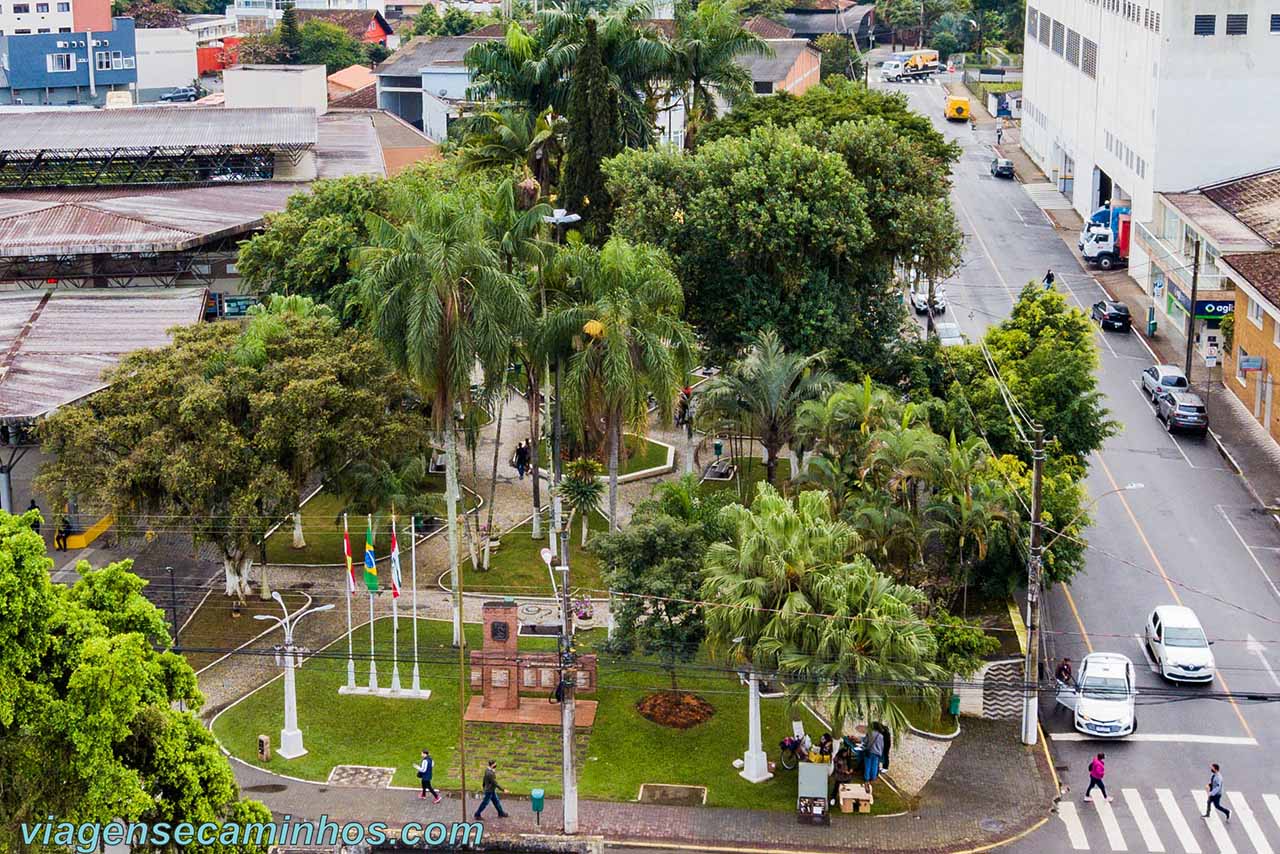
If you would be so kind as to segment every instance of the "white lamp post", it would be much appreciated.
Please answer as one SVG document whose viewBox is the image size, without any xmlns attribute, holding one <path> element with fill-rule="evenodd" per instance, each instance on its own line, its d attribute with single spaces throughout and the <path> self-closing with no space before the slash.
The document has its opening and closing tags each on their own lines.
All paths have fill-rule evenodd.
<svg viewBox="0 0 1280 854">
<path fill-rule="evenodd" d="M 281 731 L 278 755 L 286 759 L 296 758 L 305 754 L 302 734 L 297 724 L 296 697 L 294 669 L 298 653 L 293 643 L 293 631 L 299 620 L 304 616 L 333 609 L 332 604 L 309 608 L 297 613 L 290 615 L 278 591 L 273 591 L 271 596 L 280 606 L 285 614 L 283 618 L 263 614 L 255 615 L 254 620 L 273 620 L 282 627 L 284 638 L 283 659 L 285 687 L 285 717 L 284 726 Z"/>
<path fill-rule="evenodd" d="M 763 749 L 761 725 L 759 677 L 752 665 L 747 674 L 749 692 L 749 726 L 747 750 L 743 753 L 743 767 L 739 775 L 753 784 L 769 780 L 773 776 L 768 767 L 767 755 Z M 735 638 L 735 643 L 740 643 L 744 638 Z"/>
</svg>

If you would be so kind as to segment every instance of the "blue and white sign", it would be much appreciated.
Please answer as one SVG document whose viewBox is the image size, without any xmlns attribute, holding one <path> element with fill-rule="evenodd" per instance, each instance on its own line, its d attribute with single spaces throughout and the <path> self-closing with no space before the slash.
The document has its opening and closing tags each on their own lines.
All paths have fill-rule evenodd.
<svg viewBox="0 0 1280 854">
<path fill-rule="evenodd" d="M 1239 364 L 1239 369 L 1242 373 L 1247 372 L 1254 372 L 1263 370 L 1263 356 L 1250 356 L 1246 355 L 1240 357 Z"/>
<path fill-rule="evenodd" d="M 1220 319 L 1234 312 L 1235 303 L 1233 299 L 1213 299 L 1209 300 L 1197 300 L 1195 314 L 1196 319 Z"/>
</svg>

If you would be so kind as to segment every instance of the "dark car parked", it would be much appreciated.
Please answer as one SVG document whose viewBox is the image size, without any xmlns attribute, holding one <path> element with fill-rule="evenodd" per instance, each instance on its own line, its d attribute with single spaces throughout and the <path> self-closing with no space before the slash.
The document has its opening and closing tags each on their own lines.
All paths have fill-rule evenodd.
<svg viewBox="0 0 1280 854">
<path fill-rule="evenodd" d="M 161 96 L 159 100 L 163 102 L 193 102 L 197 100 L 201 97 L 200 91 L 193 87 L 179 87 Z"/>
<path fill-rule="evenodd" d="M 1169 432 L 1180 429 L 1205 435 L 1208 429 L 1207 411 L 1203 401 L 1197 394 L 1174 391 L 1164 393 L 1158 396 L 1156 402 L 1156 418 L 1163 422 Z"/>
<path fill-rule="evenodd" d="M 1120 302 L 1109 300 L 1102 300 L 1092 305 L 1091 311 L 1091 319 L 1100 324 L 1104 329 L 1111 328 L 1127 332 L 1131 326 L 1131 317 L 1128 307 Z"/>
<path fill-rule="evenodd" d="M 1015 176 L 1014 167 L 1011 160 L 1002 158 L 996 158 L 991 161 L 990 168 L 990 173 L 994 177 L 1013 179 Z"/>
</svg>

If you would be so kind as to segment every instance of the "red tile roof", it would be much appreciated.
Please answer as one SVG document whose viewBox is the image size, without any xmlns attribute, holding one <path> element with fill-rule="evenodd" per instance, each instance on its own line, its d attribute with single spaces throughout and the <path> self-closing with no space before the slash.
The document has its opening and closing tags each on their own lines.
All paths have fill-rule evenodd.
<svg viewBox="0 0 1280 854">
<path fill-rule="evenodd" d="M 1203 194 L 1219 206 L 1230 213 L 1273 246 L 1280 247 L 1280 168 L 1236 179 L 1202 189 Z"/>
<path fill-rule="evenodd" d="M 765 39 L 782 39 L 794 37 L 795 31 L 762 15 L 757 15 L 744 22 L 743 28 Z"/>
<path fill-rule="evenodd" d="M 1259 293 L 1276 307 L 1280 309 L 1280 251 L 1223 255 L 1220 259 L 1234 270 Z"/>
<path fill-rule="evenodd" d="M 377 109 L 376 81 L 335 99 L 330 99 L 329 104 L 331 108 Z"/>
<path fill-rule="evenodd" d="M 358 41 L 363 41 L 371 23 L 376 20 L 381 28 L 388 34 L 394 33 L 392 27 L 378 11 L 354 9 L 344 10 L 310 10 L 296 9 L 299 26 L 311 20 L 319 20 L 337 25 Z"/>
</svg>

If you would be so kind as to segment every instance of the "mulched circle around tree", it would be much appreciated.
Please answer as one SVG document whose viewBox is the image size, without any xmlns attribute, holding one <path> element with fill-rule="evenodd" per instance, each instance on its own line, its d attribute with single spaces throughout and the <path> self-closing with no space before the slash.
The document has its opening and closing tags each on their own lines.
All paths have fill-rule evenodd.
<svg viewBox="0 0 1280 854">
<path fill-rule="evenodd" d="M 649 720 L 662 726 L 680 729 L 688 729 L 705 722 L 715 714 L 715 708 L 710 703 L 694 694 L 683 692 L 665 691 L 647 696 L 639 701 L 636 706 L 639 714 Z"/>
</svg>

